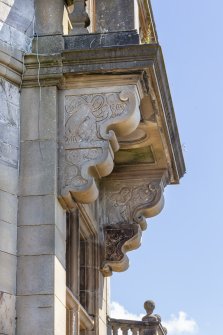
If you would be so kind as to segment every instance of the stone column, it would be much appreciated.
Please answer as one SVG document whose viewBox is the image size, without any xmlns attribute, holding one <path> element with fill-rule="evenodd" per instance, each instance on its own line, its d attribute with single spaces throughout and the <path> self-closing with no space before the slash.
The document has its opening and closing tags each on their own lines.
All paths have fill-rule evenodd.
<svg viewBox="0 0 223 335">
<path fill-rule="evenodd" d="M 26 88 L 22 89 L 21 104 L 21 145 L 20 168 L 20 186 L 18 232 L 17 300 L 17 335 L 27 335 L 52 334 L 65 335 L 66 331 L 66 286 L 65 257 L 66 225 L 65 212 L 57 201 L 57 175 L 58 171 L 57 158 L 57 87 L 41 87 L 41 95 L 39 88 Z"/>
<path fill-rule="evenodd" d="M 44 53 L 50 53 L 59 52 L 64 49 L 63 39 L 62 34 L 63 36 L 63 22 L 64 4 L 64 0 L 35 0 L 35 24 L 34 29 L 35 37 L 33 41 L 33 52 Z"/>
</svg>

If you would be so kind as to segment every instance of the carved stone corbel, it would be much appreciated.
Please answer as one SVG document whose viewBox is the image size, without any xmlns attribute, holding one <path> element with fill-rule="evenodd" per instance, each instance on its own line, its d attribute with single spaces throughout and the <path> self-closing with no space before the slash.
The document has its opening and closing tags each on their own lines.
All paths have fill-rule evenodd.
<svg viewBox="0 0 223 335">
<path fill-rule="evenodd" d="M 73 197 L 77 202 L 90 203 L 97 199 L 98 195 L 98 190 L 95 180 L 111 173 L 114 165 L 113 160 L 115 151 L 119 150 L 119 145 L 116 136 L 124 136 L 129 134 L 135 130 L 139 124 L 140 116 L 138 96 L 135 87 L 131 86 L 126 87 L 122 86 L 112 90 L 107 88 L 97 88 L 97 90 L 78 90 L 66 91 L 63 96 L 61 109 L 64 111 L 63 128 L 60 147 L 60 194 L 68 206 L 71 204 Z"/>
<path fill-rule="evenodd" d="M 104 211 L 104 220 L 105 224 L 104 229 L 104 236 L 105 240 L 104 247 L 104 258 L 102 262 L 102 273 L 106 276 L 112 275 L 112 271 L 125 271 L 128 267 L 128 259 L 125 253 L 128 251 L 138 248 L 140 244 L 141 231 L 147 229 L 146 218 L 158 214 L 162 209 L 164 204 L 162 179 L 146 180 L 140 180 L 142 181 L 132 179 L 124 180 L 109 180 L 104 183 L 104 199 L 103 208 L 106 208 L 106 214 Z"/>
<path fill-rule="evenodd" d="M 127 255 L 126 257 L 126 252 L 137 248 L 140 246 L 141 236 L 141 227 L 137 224 L 126 224 L 120 223 L 122 224 L 116 224 L 105 226 L 104 233 L 105 243 L 104 260 L 102 269 L 102 273 L 106 276 L 112 275 L 112 271 L 120 272 L 126 270 L 129 265 L 129 261 Z"/>
</svg>

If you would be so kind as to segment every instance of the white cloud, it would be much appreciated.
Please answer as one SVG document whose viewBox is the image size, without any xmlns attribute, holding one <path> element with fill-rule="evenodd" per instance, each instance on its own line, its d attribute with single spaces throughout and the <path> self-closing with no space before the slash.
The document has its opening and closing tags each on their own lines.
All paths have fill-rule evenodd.
<svg viewBox="0 0 223 335">
<path fill-rule="evenodd" d="M 111 302 L 110 309 L 111 307 L 111 317 L 117 319 L 135 320 L 141 320 L 144 315 L 144 314 L 137 315 L 129 312 L 120 304 L 117 302 Z"/>
<path fill-rule="evenodd" d="M 198 329 L 198 327 L 196 321 L 191 318 L 189 318 L 185 312 L 181 311 L 180 311 L 177 316 L 172 314 L 170 320 L 168 320 L 162 321 L 163 326 L 167 328 L 168 332 L 169 335 L 188 334 L 196 334 Z"/>
<path fill-rule="evenodd" d="M 180 311 L 177 316 L 173 314 L 169 320 L 166 320 L 162 321 L 162 325 L 167 328 L 168 332 L 168 335 L 183 335 L 196 334 L 198 329 L 198 327 L 196 321 L 191 318 L 189 318 L 185 312 L 181 311 Z M 135 314 L 131 313 L 125 309 L 122 305 L 117 302 L 112 301 L 111 306 L 111 317 L 114 318 L 118 319 L 135 320 L 141 320 L 142 318 L 145 314 Z"/>
</svg>

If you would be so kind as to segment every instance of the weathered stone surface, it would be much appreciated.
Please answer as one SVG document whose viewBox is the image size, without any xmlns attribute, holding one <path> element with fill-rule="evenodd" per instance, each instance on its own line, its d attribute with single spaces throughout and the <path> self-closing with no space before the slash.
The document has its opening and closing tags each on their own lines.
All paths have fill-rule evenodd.
<svg viewBox="0 0 223 335">
<path fill-rule="evenodd" d="M 43 139 L 41 140 L 49 139 L 56 140 L 57 134 L 57 89 L 54 87 L 45 87 L 41 88 L 31 88 L 23 89 L 22 93 L 21 102 L 21 141 L 30 140 Z"/>
<path fill-rule="evenodd" d="M 30 329 L 32 329 L 32 335 L 46 334 L 53 335 L 54 333 L 54 301 L 55 297 L 52 295 L 48 295 L 20 296 L 20 294 L 17 298 L 16 308 L 17 312 L 17 335 L 30 335 Z"/>
<path fill-rule="evenodd" d="M 54 194 L 56 193 L 57 175 L 57 143 L 51 140 L 46 140 L 42 141 L 28 141 L 21 143 L 21 166 L 20 191 L 22 195 L 35 195 Z"/>
<path fill-rule="evenodd" d="M 0 114 L 0 164 L 1 161 L 10 166 L 17 167 L 18 163 L 18 142 L 19 130 L 18 126 L 19 122 L 19 95 L 18 90 L 15 86 L 3 79 L 0 79 L 0 99 L 1 103 Z"/>
<path fill-rule="evenodd" d="M 18 171 L 16 168 L 12 167 L 0 162 L 0 190 L 10 193 L 15 194 L 17 194 L 18 190 Z"/>
<path fill-rule="evenodd" d="M 11 254 L 16 255 L 17 251 L 17 229 L 16 225 L 0 220 L 0 251 L 2 251 Z"/>
<path fill-rule="evenodd" d="M 66 229 L 66 214 L 65 212 L 59 203 L 56 197 L 52 195 L 41 195 L 39 196 L 34 196 L 20 197 L 19 204 L 19 211 L 18 215 L 19 217 L 18 222 L 18 226 L 29 225 L 54 225 L 54 223 L 64 236 Z"/>
<path fill-rule="evenodd" d="M 66 236 L 59 231 L 55 225 L 51 224 L 52 225 L 28 226 L 20 226 L 18 229 L 18 255 L 22 256 L 29 255 L 53 255 L 55 254 L 63 265 L 65 267 L 66 240 Z"/>
<path fill-rule="evenodd" d="M 9 294 L 0 291 L 0 334 L 7 334 L 13 335 L 15 334 L 16 314 L 15 304 L 16 298 L 14 295 Z"/>
<path fill-rule="evenodd" d="M 95 4 L 96 8 L 96 31 L 104 33 L 110 31 L 124 31 L 131 30 L 135 28 L 135 15 L 134 0 L 121 0 L 123 1 L 117 0 L 110 1 L 102 0 L 97 0 Z"/>
<path fill-rule="evenodd" d="M 119 46 L 126 45 L 139 44 L 139 37 L 136 31 L 134 30 L 132 31 L 119 32 L 99 33 L 95 34 L 91 33 L 91 34 L 64 36 L 65 45 L 65 49 L 72 50 L 89 49 L 93 49 L 112 46 Z"/>
<path fill-rule="evenodd" d="M 105 227 L 104 232 L 104 259 L 102 264 L 102 268 L 101 270 L 104 276 L 110 276 L 112 273 L 112 271 L 118 271 L 116 272 L 124 271 L 128 268 L 129 264 L 128 256 L 126 256 L 126 252 L 132 250 L 136 249 L 140 246 L 141 238 L 141 227 L 137 224 L 127 224 L 122 223 L 110 225 Z"/>
<path fill-rule="evenodd" d="M 143 216 L 150 217 L 159 213 L 163 207 L 163 187 L 161 179 L 141 180 L 142 181 L 129 179 L 127 184 L 125 178 L 121 179 L 114 179 L 105 182 L 105 192 L 104 205 L 106 209 L 105 224 L 110 225 L 124 223 L 140 223 L 142 230 L 146 228 Z"/>
<path fill-rule="evenodd" d="M 0 220 L 2 220 L 9 223 L 16 224 L 17 220 L 17 198 L 16 196 L 0 190 Z"/>
<path fill-rule="evenodd" d="M 63 20 L 64 0 L 47 0 L 49 1 L 41 0 L 35 0 L 35 15 L 36 17 L 34 30 L 37 35 L 51 35 L 62 34 L 63 32 L 62 22 Z"/>
<path fill-rule="evenodd" d="M 64 39 L 61 33 L 57 35 L 48 35 L 35 37 L 32 41 L 32 52 L 35 53 L 46 54 L 46 53 L 50 54 L 55 53 L 59 53 L 63 51 L 64 49 Z"/>
<path fill-rule="evenodd" d="M 86 0 L 73 0 L 74 6 L 74 8 L 72 12 L 69 16 L 72 26 L 72 28 L 70 32 L 69 33 L 73 35 L 74 34 L 84 34 L 88 33 L 87 27 L 89 26 L 90 22 L 89 16 L 88 15 L 86 11 Z"/>
<path fill-rule="evenodd" d="M 0 291 L 2 291 L 11 294 L 15 294 L 16 292 L 16 263 L 17 261 L 16 256 L 3 252 L 0 251 L 0 261 L 1 267 L 0 286 Z"/>
<path fill-rule="evenodd" d="M 54 256 L 50 255 L 41 255 L 37 256 L 21 256 L 18 258 L 17 275 L 19 279 L 17 283 L 17 294 L 20 295 L 46 294 L 54 294 Z"/>
</svg>

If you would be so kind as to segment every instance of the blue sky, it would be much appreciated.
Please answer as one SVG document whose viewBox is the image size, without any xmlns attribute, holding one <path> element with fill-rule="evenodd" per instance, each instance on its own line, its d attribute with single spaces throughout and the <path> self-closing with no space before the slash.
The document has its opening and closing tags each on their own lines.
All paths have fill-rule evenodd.
<svg viewBox="0 0 223 335">
<path fill-rule="evenodd" d="M 132 314 L 137 315 L 144 313 L 142 305 L 145 300 L 151 298 L 156 301 L 156 313 L 160 314 L 163 320 L 173 320 L 173 314 L 178 320 L 180 311 L 184 311 L 184 319 L 196 322 L 198 328 L 191 326 L 186 331 L 182 329 L 169 331 L 171 335 L 186 335 L 193 334 L 204 335 L 219 334 L 223 312 L 223 263 L 222 259 L 223 251 L 223 205 L 222 201 L 223 183 L 223 160 L 222 156 L 223 132 L 223 91 L 222 87 L 223 69 L 223 0 L 186 0 L 153 0 L 152 2 L 158 35 L 163 51 L 182 144 L 183 144 L 187 173 L 181 181 L 180 185 L 167 187 L 165 193 L 165 206 L 162 212 L 157 217 L 149 219 L 149 226 L 143 237 L 142 246 L 137 250 L 128 254 L 131 262 L 129 270 L 123 273 L 114 274 L 111 281 L 112 299 L 120 304 Z"/>
</svg>

